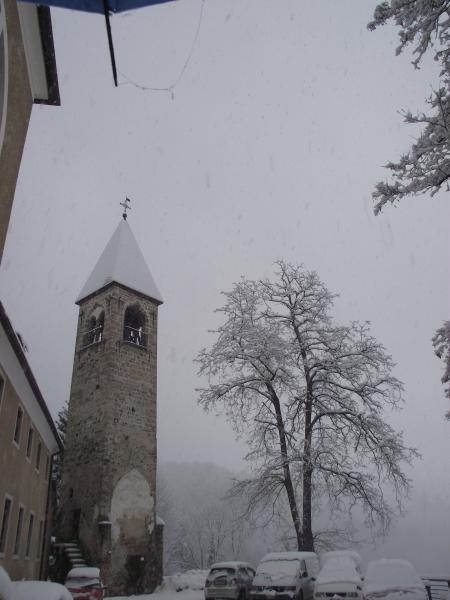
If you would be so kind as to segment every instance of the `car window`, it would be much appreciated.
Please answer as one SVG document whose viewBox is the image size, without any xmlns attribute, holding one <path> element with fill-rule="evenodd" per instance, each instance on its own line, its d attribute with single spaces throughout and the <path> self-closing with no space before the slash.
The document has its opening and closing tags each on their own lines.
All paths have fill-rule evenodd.
<svg viewBox="0 0 450 600">
<path fill-rule="evenodd" d="M 223 574 L 234 575 L 235 573 L 235 569 L 233 568 L 212 568 L 209 574 L 211 576 L 215 576 L 219 574 Z"/>
<path fill-rule="evenodd" d="M 258 565 L 257 572 L 260 574 L 275 575 L 292 576 L 292 577 L 296 576 L 301 568 L 300 561 L 297 559 L 284 560 L 280 559 L 281 560 L 269 560 L 262 562 Z"/>
<path fill-rule="evenodd" d="M 255 575 L 255 571 L 253 569 L 249 568 L 247 568 L 248 574 L 250 578 L 253 578 Z"/>
<path fill-rule="evenodd" d="M 307 573 L 307 569 L 306 565 L 305 560 L 301 560 L 300 563 L 300 574 Z"/>
<path fill-rule="evenodd" d="M 239 577 L 243 578 L 244 579 L 248 579 L 249 577 L 249 575 L 246 569 L 242 567 L 240 567 L 238 573 Z"/>
</svg>

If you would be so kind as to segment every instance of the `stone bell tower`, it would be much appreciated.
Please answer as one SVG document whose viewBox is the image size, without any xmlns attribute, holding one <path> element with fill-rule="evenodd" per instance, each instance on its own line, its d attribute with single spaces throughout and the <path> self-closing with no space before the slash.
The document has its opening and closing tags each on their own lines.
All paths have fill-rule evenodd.
<svg viewBox="0 0 450 600">
<path fill-rule="evenodd" d="M 162 525 L 157 524 L 155 504 L 157 454 L 156 443 L 157 381 L 157 327 L 158 307 L 163 301 L 126 219 L 126 212 L 77 299 L 79 313 L 63 468 L 61 496 L 62 510 L 60 533 L 64 541 L 77 540 L 89 564 L 100 567 L 110 596 L 152 591 L 162 578 Z"/>
</svg>

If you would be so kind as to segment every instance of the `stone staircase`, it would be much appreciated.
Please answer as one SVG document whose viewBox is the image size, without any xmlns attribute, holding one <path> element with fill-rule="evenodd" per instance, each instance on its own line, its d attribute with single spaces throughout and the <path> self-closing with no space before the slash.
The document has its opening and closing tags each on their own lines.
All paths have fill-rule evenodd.
<svg viewBox="0 0 450 600">
<path fill-rule="evenodd" d="M 70 569 L 78 567 L 84 567 L 88 566 L 85 560 L 82 552 L 77 541 L 62 543 L 58 544 L 66 558 L 70 567 Z"/>
</svg>

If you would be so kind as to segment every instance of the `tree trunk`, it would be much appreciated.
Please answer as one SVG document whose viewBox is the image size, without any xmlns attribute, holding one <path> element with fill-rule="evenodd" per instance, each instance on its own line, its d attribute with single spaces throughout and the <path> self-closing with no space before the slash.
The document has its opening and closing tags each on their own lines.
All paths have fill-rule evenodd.
<svg viewBox="0 0 450 600">
<path fill-rule="evenodd" d="M 299 344 L 305 377 L 306 385 L 306 393 L 304 430 L 302 482 L 302 516 L 303 546 L 302 550 L 307 551 L 314 551 L 314 542 L 312 530 L 312 476 L 313 470 L 311 462 L 312 423 L 313 391 L 313 385 L 306 351 L 302 343 L 301 336 L 298 326 L 294 322 L 293 325 L 297 340 Z"/>
<path fill-rule="evenodd" d="M 305 434 L 304 447 L 303 476 L 303 515 L 302 522 L 304 546 L 303 551 L 314 551 L 314 543 L 312 531 L 312 469 L 310 465 L 310 435 L 308 440 Z"/>
<path fill-rule="evenodd" d="M 297 547 L 299 551 L 303 550 L 304 545 L 297 503 L 291 476 L 287 450 L 286 434 L 279 399 L 275 391 L 271 385 L 267 384 L 272 400 L 276 415 L 281 455 L 283 463 L 283 468 L 284 486 L 286 490 L 291 515 L 296 535 Z"/>
<path fill-rule="evenodd" d="M 304 551 L 314 551 L 314 543 L 312 529 L 312 475 L 311 452 L 312 430 L 311 426 L 312 418 L 312 383 L 309 374 L 309 370 L 305 367 L 307 386 L 307 397 L 305 407 L 304 442 L 303 447 L 303 499 L 302 503 L 303 511 L 303 527 Z M 306 353 L 302 352 L 302 358 L 306 361 Z"/>
</svg>

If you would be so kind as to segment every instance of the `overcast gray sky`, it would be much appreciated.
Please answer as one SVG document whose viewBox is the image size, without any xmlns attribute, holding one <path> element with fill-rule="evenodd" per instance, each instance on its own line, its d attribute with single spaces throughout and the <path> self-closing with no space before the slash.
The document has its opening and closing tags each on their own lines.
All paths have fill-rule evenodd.
<svg viewBox="0 0 450 600">
<path fill-rule="evenodd" d="M 393 420 L 424 456 L 412 473 L 418 491 L 429 490 L 450 504 L 448 464 L 450 425 L 443 420 L 448 407 L 440 380 L 442 368 L 429 343 L 434 331 L 449 316 L 449 204 L 445 193 L 408 200 L 374 218 L 371 197 L 374 182 L 388 175 L 381 165 L 408 149 L 417 130 L 401 123 L 400 108 L 420 109 L 437 78 L 436 67 L 428 60 L 420 71 L 413 70 L 410 54 L 395 57 L 396 31 L 390 26 L 370 34 L 366 28 L 376 3 L 371 0 L 300 2 L 293 0 L 206 0 L 203 6 L 200 0 L 181 1 L 112 17 L 119 71 L 144 87 L 169 87 L 177 81 L 192 48 L 191 59 L 172 93 L 144 91 L 128 83 L 113 89 L 103 17 L 52 9 L 62 108 L 34 106 L 0 277 L 1 293 L 10 316 L 30 347 L 29 360 L 54 416 L 69 395 L 77 312 L 74 301 L 119 220 L 125 194 L 133 200 L 129 222 L 166 302 L 160 309 L 158 372 L 158 452 L 162 460 L 211 460 L 233 469 L 241 468 L 244 450 L 222 418 L 204 414 L 197 406 L 195 389 L 199 384 L 192 358 L 212 339 L 207 331 L 218 322 L 213 310 L 221 305 L 220 290 L 228 290 L 241 275 L 257 278 L 271 274 L 274 260 L 281 258 L 316 269 L 330 289 L 340 294 L 335 313 L 340 320 L 371 320 L 374 335 L 383 342 L 397 363 L 396 375 L 405 382 L 405 410 Z"/>
</svg>

